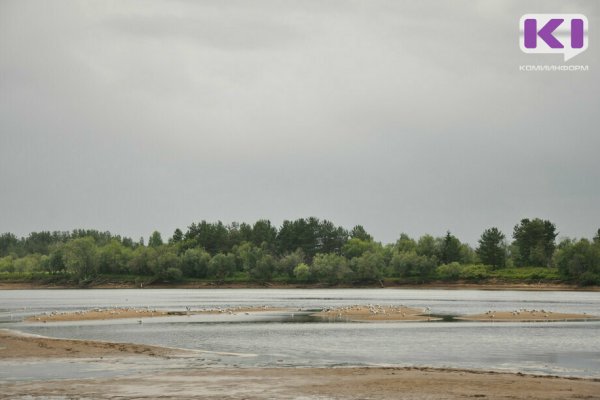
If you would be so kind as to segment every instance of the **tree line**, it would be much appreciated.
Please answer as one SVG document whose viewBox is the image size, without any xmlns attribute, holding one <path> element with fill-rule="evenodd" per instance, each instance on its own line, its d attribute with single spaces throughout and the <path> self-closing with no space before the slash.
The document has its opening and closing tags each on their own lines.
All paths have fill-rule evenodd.
<svg viewBox="0 0 600 400">
<path fill-rule="evenodd" d="M 563 239 L 557 243 L 558 232 L 552 222 L 538 218 L 521 220 L 514 228 L 511 241 L 496 226 L 484 230 L 475 249 L 449 232 L 441 236 L 424 235 L 416 239 L 402 233 L 394 244 L 377 242 L 360 224 L 348 230 L 329 221 L 311 217 L 285 221 L 278 228 L 268 220 L 258 220 L 254 224 L 240 223 L 225 224 L 203 221 L 191 224 L 184 233 L 179 228 L 165 241 L 157 230 L 151 234 L 147 243 L 97 230 L 75 230 L 71 232 L 34 232 L 21 239 L 10 233 L 0 234 L 0 275 L 36 273 L 71 276 L 82 281 L 93 279 L 100 275 L 135 275 L 158 281 L 172 282 L 187 279 L 228 280 L 270 282 L 316 283 L 328 285 L 379 282 L 384 279 L 395 279 L 402 282 L 422 283 L 434 280 L 453 281 L 479 281 L 491 278 L 516 276 L 525 279 L 552 279 L 588 285 L 600 284 L 600 228 L 593 239 Z"/>
</svg>

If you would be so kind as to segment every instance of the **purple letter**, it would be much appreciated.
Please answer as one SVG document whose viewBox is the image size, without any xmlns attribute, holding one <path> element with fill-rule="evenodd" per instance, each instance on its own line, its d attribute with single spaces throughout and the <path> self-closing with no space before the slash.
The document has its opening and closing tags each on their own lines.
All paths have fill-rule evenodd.
<svg viewBox="0 0 600 400">
<path fill-rule="evenodd" d="M 524 30 L 525 48 L 537 48 L 537 35 L 551 48 L 565 48 L 552 34 L 557 27 L 561 25 L 564 19 L 551 19 L 537 32 L 537 21 L 534 19 L 526 19 L 524 22 Z"/>
<path fill-rule="evenodd" d="M 584 34 L 583 19 L 571 19 L 571 48 L 583 48 L 584 43 Z"/>
</svg>

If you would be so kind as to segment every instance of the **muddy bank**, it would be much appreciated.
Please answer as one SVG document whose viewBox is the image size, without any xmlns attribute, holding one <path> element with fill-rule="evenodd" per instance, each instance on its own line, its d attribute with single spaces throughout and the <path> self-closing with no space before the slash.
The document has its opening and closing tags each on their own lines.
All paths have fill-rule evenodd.
<svg viewBox="0 0 600 400">
<path fill-rule="evenodd" d="M 202 398 L 217 399 L 318 399 L 322 398 L 333 399 L 432 399 L 496 398 L 531 399 L 596 399 L 600 391 L 600 379 L 577 379 L 465 370 L 421 368 L 352 367 L 344 368 L 237 368 L 203 367 L 174 369 L 160 368 L 169 356 L 185 356 L 187 351 L 153 346 L 83 340 L 54 339 L 0 329 L 0 360 L 27 360 L 32 358 L 51 361 L 61 358 L 83 357 L 88 358 L 97 357 L 117 363 L 125 357 L 156 357 L 156 372 L 141 372 L 126 376 L 89 379 L 37 380 L 0 383 L 0 399 L 27 398 L 83 398 L 106 399 L 113 398 L 128 399 L 153 398 L 182 399 Z"/>
<path fill-rule="evenodd" d="M 578 379 L 532 376 L 504 373 L 418 368 L 306 368 L 218 369 L 201 369 L 169 371 L 118 378 L 27 382 L 2 384 L 0 398 L 6 399 L 24 396 L 41 397 L 91 398 L 102 399 L 114 398 L 127 399 L 153 398 L 182 399 L 202 398 L 213 399 L 324 399 L 450 399 L 481 398 L 496 399 L 500 398 L 523 399 L 597 399 L 600 395 L 600 380 Z"/>
<path fill-rule="evenodd" d="M 35 358 L 40 359 L 63 358 L 89 358 L 119 356 L 137 356 L 166 357 L 186 354 L 184 350 L 171 349 L 162 347 L 127 343 L 117 343 L 87 340 L 58 339 L 26 334 L 10 330 L 0 329 L 0 359 L 16 359 Z"/>
</svg>

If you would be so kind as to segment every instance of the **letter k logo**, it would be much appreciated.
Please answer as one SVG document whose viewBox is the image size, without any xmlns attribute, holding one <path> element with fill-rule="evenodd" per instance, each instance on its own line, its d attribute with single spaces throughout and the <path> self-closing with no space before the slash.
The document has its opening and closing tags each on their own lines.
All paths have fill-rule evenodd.
<svg viewBox="0 0 600 400">
<path fill-rule="evenodd" d="M 583 14 L 526 14 L 521 17 L 520 22 L 520 48 L 524 53 L 533 54 L 563 54 L 565 62 L 566 61 L 586 50 L 588 46 L 588 20 Z"/>
<path fill-rule="evenodd" d="M 553 33 L 564 21 L 564 19 L 551 19 L 537 32 L 537 19 L 525 19 L 524 24 L 524 32 L 525 48 L 537 48 L 537 37 L 539 36 L 549 47 L 554 49 L 559 48 L 564 48 L 561 42 L 556 39 L 553 35 Z"/>
</svg>

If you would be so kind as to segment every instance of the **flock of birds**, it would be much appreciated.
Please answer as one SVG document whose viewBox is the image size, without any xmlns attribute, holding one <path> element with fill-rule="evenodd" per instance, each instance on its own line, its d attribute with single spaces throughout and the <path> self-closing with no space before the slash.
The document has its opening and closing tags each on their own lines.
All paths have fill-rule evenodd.
<svg viewBox="0 0 600 400">
<path fill-rule="evenodd" d="M 410 308 L 402 304 L 397 306 L 391 305 L 369 304 L 364 305 L 357 305 L 328 308 L 323 309 L 323 312 L 330 314 L 335 314 L 340 318 L 347 314 L 368 314 L 373 316 L 378 315 L 400 315 L 404 317 L 408 315 L 414 315 L 420 312 L 414 308 Z M 432 310 L 427 306 L 425 310 L 428 314 Z"/>
<path fill-rule="evenodd" d="M 544 318 L 548 318 L 553 312 L 551 311 L 547 311 L 543 309 L 537 310 L 536 309 L 528 310 L 523 308 L 511 311 L 510 314 L 515 317 L 523 317 L 523 318 L 544 316 Z M 496 311 L 488 310 L 485 314 L 491 319 L 496 318 Z"/>
</svg>

